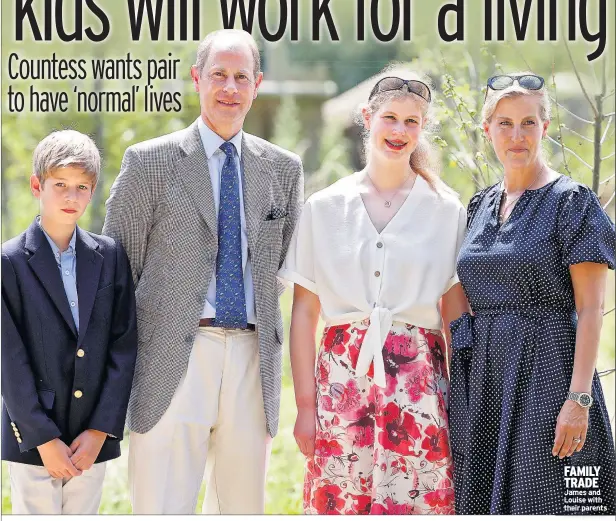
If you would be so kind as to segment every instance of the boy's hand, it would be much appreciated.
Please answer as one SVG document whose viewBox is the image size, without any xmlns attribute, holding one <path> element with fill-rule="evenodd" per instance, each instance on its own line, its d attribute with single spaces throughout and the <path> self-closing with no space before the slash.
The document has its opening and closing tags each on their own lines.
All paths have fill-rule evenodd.
<svg viewBox="0 0 616 521">
<path fill-rule="evenodd" d="M 73 453 L 71 457 L 71 461 L 76 468 L 80 470 L 89 470 L 94 463 L 105 441 L 107 434 L 97 430 L 89 429 L 77 436 L 70 446 L 70 449 Z"/>
<path fill-rule="evenodd" d="M 82 474 L 81 470 L 77 469 L 71 461 L 72 450 L 62 441 L 58 437 L 37 447 L 44 465 L 46 469 L 53 478 L 70 478 L 74 476 L 78 476 Z"/>
</svg>

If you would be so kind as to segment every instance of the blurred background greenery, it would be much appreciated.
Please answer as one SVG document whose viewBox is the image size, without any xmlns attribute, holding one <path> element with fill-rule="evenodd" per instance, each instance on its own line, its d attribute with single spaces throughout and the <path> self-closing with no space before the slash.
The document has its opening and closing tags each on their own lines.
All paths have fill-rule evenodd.
<svg viewBox="0 0 616 521">
<path fill-rule="evenodd" d="M 506 42 L 482 42 L 482 0 L 466 1 L 466 41 L 444 44 L 438 38 L 436 17 L 445 0 L 413 3 L 413 34 L 410 43 L 397 38 L 385 45 L 367 37 L 365 42 L 355 42 L 356 0 L 336 0 L 331 6 L 341 41 L 333 42 L 325 36 L 319 43 L 310 41 L 309 1 L 300 0 L 300 42 L 291 42 L 288 37 L 277 43 L 268 43 L 254 31 L 261 47 L 265 80 L 246 122 L 245 129 L 300 154 L 306 167 L 306 196 L 362 166 L 362 134 L 353 117 L 373 86 L 372 77 L 392 62 L 430 77 L 435 87 L 431 132 L 441 158 L 443 179 L 459 193 L 464 204 L 477 189 L 497 181 L 502 172 L 482 134 L 480 115 L 486 79 L 495 73 L 530 70 L 545 77 L 553 100 L 553 116 L 545 151 L 553 168 L 594 188 L 610 216 L 614 219 L 615 124 L 614 119 L 614 2 L 608 2 L 608 45 L 603 56 L 589 64 L 585 56 L 598 45 L 580 40 L 566 43 L 561 30 L 568 22 L 565 0 L 558 0 L 559 39 L 554 42 L 537 42 L 533 37 L 522 43 L 513 41 L 510 15 Z M 93 232 L 101 231 L 105 213 L 104 203 L 117 173 L 125 150 L 131 144 L 183 128 L 193 122 L 199 114 L 198 99 L 190 84 L 189 67 L 194 61 L 196 42 L 151 41 L 144 36 L 140 42 L 130 42 L 124 2 L 99 1 L 111 18 L 112 36 L 102 43 L 14 42 L 14 2 L 2 2 L 2 73 L 1 216 L 2 242 L 25 229 L 38 211 L 28 187 L 32 153 L 39 140 L 53 130 L 70 127 L 92 135 L 103 153 L 103 172 L 94 200 L 79 224 Z M 50 58 L 53 53 L 63 58 L 125 58 L 128 51 L 135 58 L 165 59 L 169 53 L 181 60 L 177 78 L 153 83 L 158 92 L 182 92 L 181 112 L 79 113 L 73 110 L 65 113 L 8 113 L 7 85 L 24 92 L 32 84 L 38 89 L 72 92 L 74 87 L 95 92 L 128 90 L 133 82 L 121 79 L 72 81 L 12 81 L 7 74 L 7 58 L 14 51 L 22 58 Z M 280 430 L 274 441 L 267 486 L 267 513 L 301 513 L 304 463 L 292 436 L 295 408 L 288 356 L 286 343 Z M 123 457 L 108 464 L 101 513 L 129 513 L 125 446 Z M 616 326 L 613 311 L 606 315 L 602 333 L 598 370 L 614 368 Z M 201 35 L 221 27 L 220 2 L 201 2 Z M 2 466 L 2 513 L 10 513 L 10 487 L 4 462 Z M 613 425 L 614 419 L 614 374 L 602 378 Z M 614 272 L 609 273 L 606 312 L 614 309 Z M 287 332 L 292 297 L 286 292 L 281 301 Z M 381 28 L 387 28 L 391 14 L 387 9 L 388 2 L 381 2 Z M 529 35 L 537 34 L 537 12 L 531 12 Z M 592 24 L 595 5 L 590 0 L 588 13 Z"/>
</svg>

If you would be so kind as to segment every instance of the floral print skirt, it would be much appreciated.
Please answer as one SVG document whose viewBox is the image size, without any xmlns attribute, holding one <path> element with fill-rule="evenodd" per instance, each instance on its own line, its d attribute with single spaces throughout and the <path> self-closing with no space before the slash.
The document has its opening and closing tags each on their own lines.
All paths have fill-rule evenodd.
<svg viewBox="0 0 616 521">
<path fill-rule="evenodd" d="M 324 331 L 316 367 L 317 391 L 317 419 L 314 457 L 307 459 L 304 492 L 304 511 L 309 514 L 454 514 L 454 496 L 452 478 L 452 463 L 446 407 L 448 388 L 443 352 L 445 344 L 440 331 L 425 329 L 395 321 L 383 348 L 387 387 L 381 388 L 372 382 L 373 366 L 366 376 L 356 378 L 354 370 L 369 321 L 365 321 L 327 327 Z"/>
</svg>

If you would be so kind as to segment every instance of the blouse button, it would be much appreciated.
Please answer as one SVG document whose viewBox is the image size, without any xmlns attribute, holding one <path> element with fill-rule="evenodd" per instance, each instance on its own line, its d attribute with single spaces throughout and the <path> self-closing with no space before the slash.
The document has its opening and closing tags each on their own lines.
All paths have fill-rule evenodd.
<svg viewBox="0 0 616 521">
<path fill-rule="evenodd" d="M 376 246 L 378 247 L 376 248 L 381 248 L 383 247 L 383 243 L 382 242 L 378 242 Z"/>
<path fill-rule="evenodd" d="M 381 275 L 380 271 L 375 271 L 374 275 L 376 276 L 374 277 L 379 277 Z"/>
</svg>

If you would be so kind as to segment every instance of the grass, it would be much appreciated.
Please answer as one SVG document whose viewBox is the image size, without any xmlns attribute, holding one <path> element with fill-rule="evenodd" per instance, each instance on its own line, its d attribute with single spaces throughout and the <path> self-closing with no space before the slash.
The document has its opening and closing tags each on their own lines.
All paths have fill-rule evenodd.
<svg viewBox="0 0 616 521">
<path fill-rule="evenodd" d="M 303 458 L 296 446 L 293 436 L 293 429 L 296 414 L 288 355 L 288 339 L 285 343 L 285 355 L 280 424 L 279 433 L 273 441 L 266 491 L 266 514 L 302 514 L 303 470 Z M 128 495 L 127 468 L 127 444 L 126 439 L 123 443 L 123 454 L 120 458 L 109 463 L 107 469 L 100 512 L 104 514 L 129 514 L 131 510 Z M 615 359 L 616 311 L 606 316 L 601 337 L 601 346 L 597 368 L 601 370 L 615 367 Z M 9 477 L 5 461 L 2 465 L 2 514 L 9 514 L 11 510 Z M 603 386 L 614 433 L 614 376 L 602 378 Z M 606 310 L 613 309 L 615 301 L 614 295 L 615 285 L 614 272 L 610 272 L 606 297 Z M 291 297 L 288 291 L 283 295 L 281 303 L 285 320 L 285 328 L 288 333 L 291 304 Z M 197 512 L 201 511 L 205 487 L 202 486 Z"/>
</svg>

